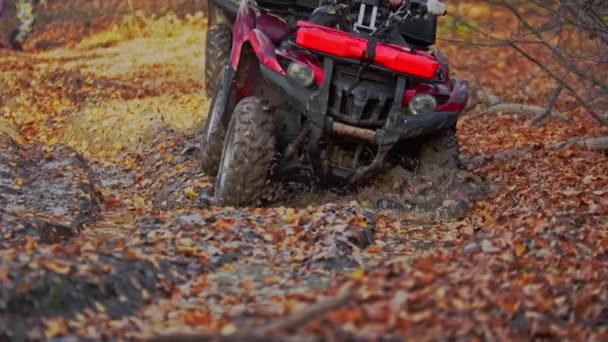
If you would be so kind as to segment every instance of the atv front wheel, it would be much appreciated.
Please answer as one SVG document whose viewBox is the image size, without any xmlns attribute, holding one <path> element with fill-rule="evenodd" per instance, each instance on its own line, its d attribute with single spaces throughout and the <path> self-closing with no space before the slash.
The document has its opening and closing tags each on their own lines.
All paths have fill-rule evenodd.
<svg viewBox="0 0 608 342">
<path fill-rule="evenodd" d="M 224 23 L 222 23 L 209 27 L 206 38 L 205 63 L 205 82 L 206 92 L 208 96 L 212 96 L 219 83 L 219 80 L 223 67 L 228 59 L 231 51 L 232 37 L 230 26 Z"/>
<path fill-rule="evenodd" d="M 238 206 L 255 204 L 262 192 L 270 172 L 272 162 L 275 155 L 275 128 L 273 115 L 266 110 L 260 98 L 252 97 L 246 97 L 238 103 L 233 112 L 224 143 L 220 165 L 215 187 L 215 199 L 220 204 Z"/>
<path fill-rule="evenodd" d="M 418 166 L 418 172 L 424 175 L 429 175 L 439 170 L 453 170 L 459 168 L 459 146 L 455 129 L 447 129 L 429 135 L 422 143 L 418 156 L 419 165 Z"/>
</svg>

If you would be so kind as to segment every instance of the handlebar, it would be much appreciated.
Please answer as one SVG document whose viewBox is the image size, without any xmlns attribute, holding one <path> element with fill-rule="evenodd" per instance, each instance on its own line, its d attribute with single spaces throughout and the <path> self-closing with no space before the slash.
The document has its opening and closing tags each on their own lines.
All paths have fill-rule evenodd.
<svg viewBox="0 0 608 342">
<path fill-rule="evenodd" d="M 447 6 L 439 0 L 403 0 L 401 6 L 396 10 L 394 10 L 382 24 L 371 32 L 370 36 L 376 36 L 381 35 L 385 32 L 390 31 L 395 26 L 402 22 L 411 16 L 417 17 L 418 16 L 423 16 L 427 14 L 436 15 L 445 15 L 447 12 Z"/>
<path fill-rule="evenodd" d="M 427 0 L 426 4 L 427 12 L 434 15 L 438 16 L 442 16 L 447 14 L 447 5 L 444 3 L 438 0 Z"/>
<path fill-rule="evenodd" d="M 408 2 L 409 10 L 413 12 L 419 12 L 415 14 L 423 15 L 428 13 L 437 16 L 442 16 L 447 14 L 447 5 L 439 0 L 403 0 Z"/>
<path fill-rule="evenodd" d="M 328 26 L 339 26 L 348 31 L 352 30 L 356 32 L 367 32 L 370 36 L 382 37 L 409 18 L 416 18 L 423 17 L 427 15 L 433 15 L 437 16 L 446 14 L 447 6 L 439 0 L 401 0 L 400 5 L 396 8 L 390 5 L 395 1 L 387 0 L 321 0 L 321 6 L 316 9 L 311 16 L 310 20 Z M 356 10 L 356 20 L 352 21 L 350 14 L 355 14 Z"/>
</svg>

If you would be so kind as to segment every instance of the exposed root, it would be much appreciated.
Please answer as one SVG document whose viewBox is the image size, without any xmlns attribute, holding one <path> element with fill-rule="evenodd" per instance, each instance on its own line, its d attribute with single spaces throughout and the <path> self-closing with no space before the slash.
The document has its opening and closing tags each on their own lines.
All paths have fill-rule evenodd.
<svg viewBox="0 0 608 342">
<path fill-rule="evenodd" d="M 548 148 L 551 149 L 563 149 L 568 148 L 574 146 L 585 148 L 595 151 L 602 152 L 608 151 L 608 136 L 602 136 L 598 137 L 581 139 L 574 139 L 570 140 L 549 145 Z"/>
<path fill-rule="evenodd" d="M 517 113 L 535 116 L 538 117 L 542 115 L 546 112 L 546 108 L 538 106 L 515 103 L 501 103 L 493 106 L 489 108 L 487 112 L 490 114 L 495 115 L 499 113 Z M 548 116 L 563 120 L 568 121 L 571 119 L 564 114 L 560 112 L 554 111 L 550 111 Z"/>
<path fill-rule="evenodd" d="M 170 342 L 211 341 L 284 341 L 284 339 L 276 338 L 269 335 L 282 331 L 296 329 L 311 321 L 319 318 L 325 314 L 346 304 L 353 299 L 355 292 L 352 285 L 348 284 L 343 287 L 338 295 L 331 299 L 315 303 L 304 309 L 268 325 L 260 328 L 242 332 L 227 336 L 212 334 L 191 334 L 167 335 L 155 337 L 148 340 L 150 342 Z"/>
<path fill-rule="evenodd" d="M 566 149 L 572 147 L 577 147 L 584 148 L 598 152 L 608 152 L 608 136 L 600 136 L 600 137 L 577 139 L 573 139 L 546 145 L 543 147 L 548 150 L 555 150 Z M 479 166 L 490 161 L 497 161 L 509 158 L 514 158 L 523 156 L 536 149 L 535 147 L 527 147 L 523 148 L 505 151 L 504 151 L 491 155 L 480 155 L 473 157 L 468 160 L 468 163 L 474 166 Z"/>
<path fill-rule="evenodd" d="M 326 313 L 342 306 L 349 302 L 354 296 L 354 291 L 351 285 L 346 285 L 341 290 L 339 294 L 334 298 L 326 301 L 321 301 L 310 306 L 287 317 L 258 330 L 260 334 L 266 334 L 281 331 L 294 329 L 303 325 L 308 322 L 321 316 Z"/>
<path fill-rule="evenodd" d="M 563 91 L 563 87 L 561 86 L 556 88 L 551 97 L 547 106 L 545 107 L 520 103 L 506 103 L 499 97 L 493 94 L 488 93 L 478 88 L 471 91 L 471 101 L 465 112 L 469 112 L 476 108 L 480 104 L 484 105 L 488 107 L 487 111 L 485 111 L 481 114 L 487 114 L 496 115 L 499 113 L 512 113 L 523 114 L 533 116 L 528 123 L 535 125 L 539 123 L 543 120 L 549 117 L 566 121 L 571 121 L 570 117 L 561 112 L 553 110 L 560 93 Z"/>
</svg>

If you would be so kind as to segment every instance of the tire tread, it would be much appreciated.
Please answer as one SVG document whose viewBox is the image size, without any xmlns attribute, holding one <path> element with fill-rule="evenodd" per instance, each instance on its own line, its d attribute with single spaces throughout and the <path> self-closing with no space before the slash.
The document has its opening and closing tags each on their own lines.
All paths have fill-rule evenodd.
<svg viewBox="0 0 608 342">
<path fill-rule="evenodd" d="M 224 144 L 231 144 L 234 150 L 232 154 L 234 158 L 226 164 L 226 169 L 223 161 L 220 162 L 220 172 L 225 179 L 222 187 L 220 183 L 220 176 L 218 176 L 216 186 L 216 200 L 219 204 L 240 206 L 255 204 L 263 190 L 267 180 L 275 154 L 275 147 L 274 122 L 270 113 L 263 109 L 262 99 L 254 97 L 249 97 L 240 101 L 235 108 Z M 228 146 L 224 146 L 224 155 Z"/>
</svg>

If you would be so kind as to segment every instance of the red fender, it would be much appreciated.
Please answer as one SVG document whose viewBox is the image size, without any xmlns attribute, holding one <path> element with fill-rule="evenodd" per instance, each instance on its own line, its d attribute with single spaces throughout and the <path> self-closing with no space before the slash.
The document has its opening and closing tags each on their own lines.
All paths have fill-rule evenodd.
<svg viewBox="0 0 608 342">
<path fill-rule="evenodd" d="M 449 99 L 447 103 L 437 108 L 436 111 L 440 112 L 447 111 L 459 112 L 465 109 L 469 97 L 468 82 L 464 80 L 458 79 L 453 79 L 453 85 L 452 92 Z"/>
<path fill-rule="evenodd" d="M 255 11 L 249 6 L 247 0 L 242 0 L 232 29 L 233 37 L 232 47 L 230 61 L 232 67 L 235 71 L 238 67 L 243 44 L 249 39 L 249 34 L 255 27 Z"/>
<path fill-rule="evenodd" d="M 274 52 L 273 42 L 279 41 L 289 32 L 289 28 L 287 24 L 283 19 L 265 12 L 256 11 L 253 7 L 248 5 L 248 0 L 242 0 L 233 27 L 233 38 L 230 62 L 234 70 L 238 69 L 239 61 L 241 56 L 243 44 L 249 41 L 260 61 L 265 65 L 278 72 L 284 73 L 279 65 Z"/>
<path fill-rule="evenodd" d="M 282 75 L 287 76 L 286 72 L 282 68 L 278 61 L 276 56 L 275 49 L 271 41 L 263 32 L 258 29 L 252 29 L 249 35 L 249 41 L 252 47 L 260 62 L 267 67 L 276 72 Z"/>
</svg>

